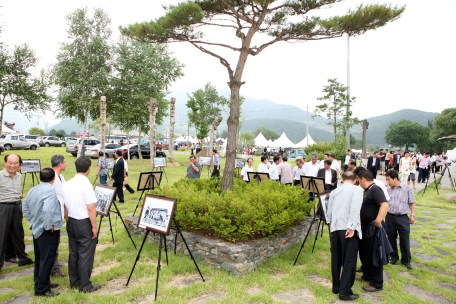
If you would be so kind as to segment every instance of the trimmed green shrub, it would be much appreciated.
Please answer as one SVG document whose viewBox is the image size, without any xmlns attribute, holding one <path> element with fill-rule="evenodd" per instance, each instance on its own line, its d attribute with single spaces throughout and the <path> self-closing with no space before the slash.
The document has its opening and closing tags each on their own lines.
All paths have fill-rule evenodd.
<svg viewBox="0 0 456 304">
<path fill-rule="evenodd" d="M 185 147 L 179 147 L 179 151 L 186 151 L 187 148 Z"/>
<path fill-rule="evenodd" d="M 183 179 L 171 185 L 167 184 L 162 188 L 158 188 L 152 192 L 157 195 L 163 195 L 168 197 L 177 198 L 177 205 L 175 215 L 179 223 L 184 229 L 220 237 L 233 242 L 245 240 L 249 238 L 274 236 L 283 232 L 297 221 L 302 219 L 309 213 L 313 203 L 308 201 L 308 194 L 301 195 L 302 191 L 301 187 L 285 186 L 273 181 L 266 181 L 259 184 L 253 183 L 247 184 L 239 179 L 235 179 L 232 191 L 221 193 L 221 181 L 214 179 L 197 180 Z"/>
<path fill-rule="evenodd" d="M 261 152 L 254 152 L 254 155 L 257 156 L 261 156 Z"/>
</svg>

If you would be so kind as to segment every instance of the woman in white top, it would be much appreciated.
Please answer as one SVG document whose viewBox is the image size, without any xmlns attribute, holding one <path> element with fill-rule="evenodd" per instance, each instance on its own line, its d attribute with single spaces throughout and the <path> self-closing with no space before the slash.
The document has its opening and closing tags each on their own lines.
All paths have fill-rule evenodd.
<svg viewBox="0 0 456 304">
<path fill-rule="evenodd" d="M 402 174 L 401 182 L 404 183 L 408 181 L 408 177 L 410 176 L 410 170 L 412 166 L 411 164 L 410 153 L 408 150 L 406 150 L 403 157 L 400 160 L 399 169 L 399 173 L 403 173 Z"/>
<path fill-rule="evenodd" d="M 411 186 L 410 185 L 410 180 L 411 180 L 413 184 L 413 188 L 416 189 L 415 185 L 416 175 L 416 164 L 417 160 L 415 156 L 413 154 L 411 157 L 411 163 L 410 174 L 407 180 L 407 185 Z"/>
</svg>

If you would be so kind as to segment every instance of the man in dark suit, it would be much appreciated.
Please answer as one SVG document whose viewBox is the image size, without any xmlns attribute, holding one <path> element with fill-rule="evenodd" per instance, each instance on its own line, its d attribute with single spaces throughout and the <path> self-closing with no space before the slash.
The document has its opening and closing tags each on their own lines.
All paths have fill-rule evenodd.
<svg viewBox="0 0 456 304">
<path fill-rule="evenodd" d="M 111 176 L 110 180 L 114 180 L 113 187 L 116 187 L 116 193 L 114 197 L 115 201 L 117 196 L 119 197 L 119 201 L 120 203 L 124 203 L 123 187 L 123 183 L 125 174 L 124 169 L 124 162 L 122 158 L 122 152 L 121 150 L 117 150 L 114 156 L 117 160 L 114 166 L 112 175 Z"/>
<path fill-rule="evenodd" d="M 394 170 L 399 171 L 400 160 L 402 157 L 402 151 L 400 148 L 397 153 L 393 155 L 393 162 L 392 167 L 393 165 Z"/>
<path fill-rule="evenodd" d="M 380 170 L 380 160 L 378 157 L 378 151 L 375 151 L 373 155 L 368 158 L 367 170 L 371 171 L 373 175 L 374 179 L 375 179 L 377 175 L 377 171 Z"/>
<path fill-rule="evenodd" d="M 325 180 L 325 190 L 327 190 L 331 191 L 337 188 L 337 171 L 333 169 L 331 169 L 331 165 L 332 163 L 330 159 L 324 161 L 324 167 L 323 169 L 319 169 L 317 176 L 317 177 L 322 178 Z"/>
</svg>

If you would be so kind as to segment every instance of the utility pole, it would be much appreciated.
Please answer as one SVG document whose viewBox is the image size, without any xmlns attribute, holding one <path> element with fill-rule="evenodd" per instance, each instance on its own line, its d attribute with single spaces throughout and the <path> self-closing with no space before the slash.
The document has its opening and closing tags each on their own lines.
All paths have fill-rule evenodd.
<svg viewBox="0 0 456 304">
<path fill-rule="evenodd" d="M 307 129 L 307 136 L 306 134 L 307 142 L 307 146 L 309 146 L 309 113 L 308 104 L 307 107 L 307 121 L 306 125 Z"/>
<path fill-rule="evenodd" d="M 362 158 L 364 158 L 366 157 L 367 147 L 367 131 L 369 124 L 367 121 L 367 119 L 364 119 L 363 123 L 362 121 L 363 135 L 363 149 Z"/>
<path fill-rule="evenodd" d="M 347 39 L 347 111 L 346 115 L 347 123 L 348 123 L 349 114 L 350 108 L 349 104 L 350 100 L 350 64 L 349 45 L 349 40 L 350 36 L 348 34 Z M 348 148 L 350 148 L 350 133 L 349 126 L 347 125 L 346 132 L 346 136 L 348 143 Z"/>
<path fill-rule="evenodd" d="M 155 142 L 155 116 L 158 111 L 157 102 L 156 98 L 151 98 L 150 103 L 149 110 L 150 116 L 149 114 L 150 128 L 150 160 L 151 170 L 155 170 L 154 163 L 154 159 L 156 155 L 155 148 L 156 147 Z"/>
<path fill-rule="evenodd" d="M 37 116 L 38 120 L 37 121 L 37 126 L 39 130 L 39 120 L 41 116 L 40 114 L 35 115 Z"/>
</svg>

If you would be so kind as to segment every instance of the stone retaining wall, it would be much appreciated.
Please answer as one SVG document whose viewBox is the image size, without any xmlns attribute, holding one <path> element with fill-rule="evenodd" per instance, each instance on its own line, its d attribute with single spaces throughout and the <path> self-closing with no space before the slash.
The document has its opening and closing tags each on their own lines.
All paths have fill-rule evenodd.
<svg viewBox="0 0 456 304">
<path fill-rule="evenodd" d="M 254 269 L 265 261 L 269 257 L 274 256 L 287 250 L 291 245 L 302 242 L 308 229 L 310 223 L 313 217 L 308 216 L 302 220 L 295 223 L 290 229 L 278 236 L 267 239 L 264 238 L 251 241 L 233 243 L 225 241 L 221 239 L 205 237 L 193 232 L 182 231 L 186 241 L 194 257 L 216 268 L 223 268 L 235 274 L 240 275 Z M 124 220 L 129 230 L 143 239 L 147 230 L 137 227 L 138 217 L 129 217 Z M 174 248 L 175 230 L 171 230 L 167 240 L 168 251 L 171 252 Z M 180 236 L 177 237 L 177 251 L 181 253 L 188 254 L 186 247 Z M 151 231 L 148 236 L 149 240 L 158 244 L 159 240 L 159 234 L 154 235 Z M 319 222 L 315 222 L 310 233 L 315 234 Z"/>
</svg>

